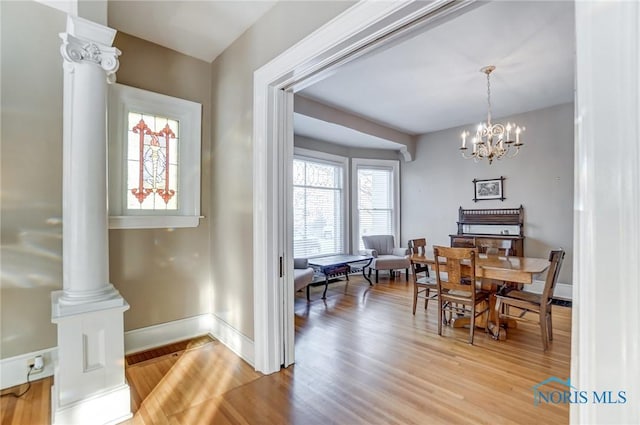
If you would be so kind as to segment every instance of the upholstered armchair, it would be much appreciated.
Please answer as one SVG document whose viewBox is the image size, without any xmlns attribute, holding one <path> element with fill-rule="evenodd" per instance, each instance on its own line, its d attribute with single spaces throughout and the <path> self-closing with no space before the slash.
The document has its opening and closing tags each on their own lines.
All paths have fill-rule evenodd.
<svg viewBox="0 0 640 425">
<path fill-rule="evenodd" d="M 408 248 L 401 248 L 395 247 L 394 235 L 370 235 L 362 237 L 365 249 L 361 251 L 361 255 L 366 255 L 374 257 L 370 265 L 369 274 L 371 273 L 371 270 L 375 270 L 375 280 L 378 284 L 379 270 L 389 270 L 392 277 L 393 275 L 393 270 L 400 269 L 405 269 L 405 276 L 408 281 L 408 270 L 410 266 L 409 252 Z"/>
</svg>

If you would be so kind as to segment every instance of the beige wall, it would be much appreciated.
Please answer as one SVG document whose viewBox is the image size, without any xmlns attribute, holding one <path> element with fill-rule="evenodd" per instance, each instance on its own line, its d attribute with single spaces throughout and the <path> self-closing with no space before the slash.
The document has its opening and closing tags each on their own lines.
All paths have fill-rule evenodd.
<svg viewBox="0 0 640 425">
<path fill-rule="evenodd" d="M 428 243 L 450 245 L 449 234 L 456 233 L 458 208 L 502 208 L 517 207 L 522 204 L 525 210 L 525 255 L 546 258 L 551 248 L 562 247 L 568 252 L 559 279 L 563 283 L 572 284 L 573 241 L 573 213 L 574 125 L 573 104 L 565 104 L 513 116 L 508 119 L 526 127 L 524 138 L 525 145 L 517 157 L 495 162 L 490 166 L 486 160 L 479 163 L 462 159 L 459 153 L 460 135 L 463 129 L 473 128 L 473 124 L 466 126 L 423 135 L 418 142 L 415 162 L 405 163 L 401 175 L 402 211 L 402 241 L 419 237 L 427 237 Z M 473 202 L 473 179 L 487 179 L 506 176 L 504 186 L 505 202 L 496 200 Z M 507 119 L 493 120 L 501 122 Z"/>
<path fill-rule="evenodd" d="M 213 287 L 213 313 L 252 340 L 254 334 L 253 311 L 252 196 L 252 151 L 253 72 L 283 51 L 353 4 L 349 2 L 306 2 L 279 2 L 214 61 L 212 72 L 212 128 L 210 221 L 211 225 L 211 276 Z"/>
<path fill-rule="evenodd" d="M 62 61 L 59 51 L 61 41 L 57 34 L 65 30 L 66 15 L 60 11 L 32 2 L 11 2 L 1 1 L 0 5 L 1 23 L 1 149 L 0 156 L 1 178 L 0 201 L 1 205 L 0 284 L 0 308 L 1 334 L 0 357 L 4 358 L 56 345 L 56 328 L 51 322 L 50 292 L 62 288 L 62 249 L 60 220 L 62 212 Z"/>
<path fill-rule="evenodd" d="M 119 83 L 197 102 L 202 104 L 202 118 L 201 215 L 205 216 L 197 228 L 170 229 L 114 230 L 109 231 L 110 279 L 131 307 L 125 314 L 125 331 L 211 312 L 211 301 L 209 233 L 209 210 L 211 186 L 210 172 L 211 84 L 211 64 L 179 53 L 123 33 L 118 33 L 113 44 L 122 51 L 117 78 Z"/>
<path fill-rule="evenodd" d="M 117 76 L 120 83 L 195 101 L 203 105 L 201 206 L 204 218 L 198 228 L 167 230 L 110 230 L 110 279 L 132 307 L 125 314 L 125 329 L 129 330 L 188 317 L 212 311 L 248 337 L 253 338 L 252 230 L 252 92 L 253 71 L 350 6 L 352 2 L 284 2 L 276 6 L 238 40 L 212 65 L 125 34 L 118 33 L 114 44 L 123 51 Z M 2 210 L 1 359 L 56 345 L 56 329 L 50 320 L 50 292 L 62 287 L 61 253 L 62 145 L 62 63 L 58 33 L 65 31 L 66 14 L 38 3 L 2 1 L 0 5 L 2 18 Z"/>
</svg>

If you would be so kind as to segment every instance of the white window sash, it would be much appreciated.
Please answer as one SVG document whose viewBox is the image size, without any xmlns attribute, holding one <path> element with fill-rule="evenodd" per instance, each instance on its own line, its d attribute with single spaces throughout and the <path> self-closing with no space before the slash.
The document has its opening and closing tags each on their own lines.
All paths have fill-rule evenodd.
<svg viewBox="0 0 640 425">
<path fill-rule="evenodd" d="M 387 170 L 391 172 L 392 207 L 391 222 L 391 233 L 394 237 L 396 246 L 402 246 L 400 239 L 400 195 L 399 172 L 399 161 L 395 160 L 381 160 L 375 159 L 353 158 L 351 162 L 352 167 L 352 189 L 354 193 L 352 200 L 352 220 L 354 231 L 352 237 L 352 243 L 354 254 L 359 253 L 361 241 L 360 219 L 359 196 L 359 184 L 358 177 L 360 169 L 370 169 Z"/>
<path fill-rule="evenodd" d="M 329 253 L 321 255 L 342 254 L 349 251 L 349 243 L 348 232 L 349 228 L 348 221 L 348 197 L 349 193 L 348 174 L 348 158 L 340 156 L 298 147 L 294 147 L 294 159 L 326 164 L 340 167 L 342 170 L 342 195 L 341 203 L 342 225 L 340 230 L 342 241 L 343 252 Z"/>
</svg>

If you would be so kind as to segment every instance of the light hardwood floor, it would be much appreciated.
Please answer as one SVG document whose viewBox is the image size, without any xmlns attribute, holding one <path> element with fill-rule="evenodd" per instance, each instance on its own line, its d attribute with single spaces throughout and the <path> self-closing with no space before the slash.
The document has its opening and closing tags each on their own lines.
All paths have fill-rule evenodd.
<svg viewBox="0 0 640 425">
<path fill-rule="evenodd" d="M 534 405 L 532 386 L 551 376 L 569 377 L 571 308 L 554 306 L 554 339 L 548 352 L 542 352 L 538 326 L 520 323 L 518 329 L 510 329 L 507 341 L 495 341 L 478 329 L 473 347 L 467 344 L 468 330 L 445 328 L 445 336 L 438 337 L 435 302 L 426 312 L 419 307 L 414 317 L 411 313 L 412 289 L 403 277 L 391 281 L 381 276 L 380 284 L 371 289 L 361 278 L 330 285 L 326 302 L 320 299 L 322 288 L 312 288 L 312 302 L 308 305 L 302 292 L 296 295 L 296 364 L 282 372 L 263 377 L 217 341 L 178 355 L 170 355 L 129 366 L 126 374 L 131 386 L 134 417 L 126 424 L 358 424 L 530 424 L 568 424 L 568 405 Z M 2 397 L 2 424 L 49 424 L 49 389 L 51 379 L 38 382 L 22 400 Z"/>
</svg>

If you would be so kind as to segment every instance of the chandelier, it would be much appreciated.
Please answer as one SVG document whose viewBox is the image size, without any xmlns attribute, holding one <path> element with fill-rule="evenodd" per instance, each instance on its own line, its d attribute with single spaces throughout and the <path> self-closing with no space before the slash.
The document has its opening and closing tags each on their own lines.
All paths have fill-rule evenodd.
<svg viewBox="0 0 640 425">
<path fill-rule="evenodd" d="M 468 159 L 473 158 L 475 162 L 486 158 L 490 164 L 496 159 L 501 159 L 505 157 L 513 157 L 517 155 L 520 148 L 523 144 L 520 140 L 520 134 L 526 129 L 513 123 L 501 124 L 492 124 L 491 120 L 490 79 L 490 74 L 495 70 L 495 66 L 487 66 L 479 70 L 487 75 L 487 103 L 488 107 L 487 122 L 479 124 L 475 134 L 471 141 L 472 145 L 472 150 L 470 154 L 466 154 L 467 148 L 467 137 L 471 134 L 467 131 L 462 132 L 462 145 L 460 148 L 463 158 Z"/>
</svg>

